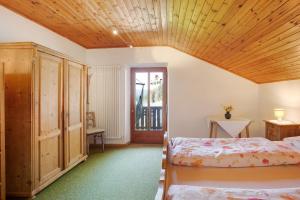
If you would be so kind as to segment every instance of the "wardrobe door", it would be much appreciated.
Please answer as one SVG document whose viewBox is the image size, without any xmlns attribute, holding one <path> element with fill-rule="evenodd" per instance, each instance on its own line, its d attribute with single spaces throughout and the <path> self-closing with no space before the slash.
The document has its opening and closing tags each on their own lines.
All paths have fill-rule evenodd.
<svg viewBox="0 0 300 200">
<path fill-rule="evenodd" d="M 0 166 L 0 199 L 3 200 L 5 199 L 5 157 L 5 146 L 4 119 L 4 67 L 0 65 L 0 163 L 1 161 Z"/>
<path fill-rule="evenodd" d="M 37 140 L 38 140 L 38 178 L 39 184 L 43 184 L 61 172 L 63 168 L 63 121 L 62 117 L 63 107 L 63 59 L 44 53 L 39 53 L 39 110 L 39 132 Z"/>
<path fill-rule="evenodd" d="M 65 84 L 64 102 L 65 120 L 64 119 L 65 127 L 65 142 L 65 163 L 66 167 L 72 166 L 76 163 L 81 160 L 85 153 L 84 145 L 85 141 L 85 132 L 84 128 L 85 120 L 84 116 L 85 110 L 84 111 L 85 99 L 85 70 L 84 66 L 70 61 L 66 61 L 64 78 Z"/>
</svg>

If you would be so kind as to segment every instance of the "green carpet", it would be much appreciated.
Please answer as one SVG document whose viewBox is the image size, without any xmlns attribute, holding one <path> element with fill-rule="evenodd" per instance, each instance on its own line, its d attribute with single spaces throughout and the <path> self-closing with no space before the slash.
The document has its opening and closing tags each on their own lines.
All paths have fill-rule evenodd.
<svg viewBox="0 0 300 200">
<path fill-rule="evenodd" d="M 63 176 L 38 194 L 36 200 L 153 200 L 157 189 L 158 182 L 161 165 L 161 154 L 162 148 L 158 146 L 141 146 L 134 145 L 123 148 L 108 149 L 103 153 L 93 153 L 89 156 L 87 161 L 79 165 Z"/>
</svg>

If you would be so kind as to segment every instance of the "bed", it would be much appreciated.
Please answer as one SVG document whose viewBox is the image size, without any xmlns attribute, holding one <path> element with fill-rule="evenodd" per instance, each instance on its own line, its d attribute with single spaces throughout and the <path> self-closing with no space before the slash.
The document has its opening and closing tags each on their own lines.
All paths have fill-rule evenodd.
<svg viewBox="0 0 300 200">
<path fill-rule="evenodd" d="M 277 190 L 271 189 L 250 189 L 228 188 L 222 188 L 204 187 L 181 185 L 172 185 L 169 189 L 167 200 L 263 200 L 267 199 L 274 200 L 296 200 L 300 199 L 300 188 L 276 189 Z"/>
<path fill-rule="evenodd" d="M 255 167 L 272 166 L 291 165 L 300 163 L 300 151 L 295 151 L 295 147 L 292 146 L 283 141 L 271 141 L 267 139 L 259 137 L 249 138 L 186 138 L 178 137 L 176 138 L 172 138 L 169 142 L 169 161 L 174 165 L 200 167 L 223 167 L 227 168 L 232 167 Z"/>
<path fill-rule="evenodd" d="M 184 200 L 187 198 L 183 195 L 191 195 L 203 190 L 203 189 L 209 189 L 212 191 L 217 191 L 216 194 L 221 194 L 229 190 L 238 190 L 236 191 L 230 191 L 230 195 L 236 193 L 241 196 L 244 192 L 254 194 L 256 192 L 259 194 L 266 193 L 266 195 L 284 195 L 284 191 L 289 191 L 289 193 L 294 193 L 294 196 L 280 199 L 300 199 L 296 196 L 300 190 L 300 165 L 297 164 L 299 157 L 298 153 L 286 151 L 288 156 L 292 155 L 298 157 L 292 162 L 296 163 L 283 163 L 273 166 L 272 162 L 267 165 L 261 165 L 265 167 L 246 166 L 238 167 L 233 166 L 229 167 L 214 167 L 212 166 L 208 167 L 202 166 L 204 162 L 199 166 L 189 166 L 189 161 L 183 165 L 175 165 L 170 157 L 170 147 L 168 144 L 170 141 L 167 134 L 165 134 L 162 167 L 160 181 L 158 191 L 156 196 L 156 200 Z M 259 198 L 255 195 L 256 199 L 269 199 L 267 198 Z M 176 193 L 175 187 L 180 191 Z M 282 142 L 277 142 L 280 147 Z M 278 193 L 281 189 L 283 193 Z M 185 188 L 181 190 L 177 188 Z"/>
</svg>

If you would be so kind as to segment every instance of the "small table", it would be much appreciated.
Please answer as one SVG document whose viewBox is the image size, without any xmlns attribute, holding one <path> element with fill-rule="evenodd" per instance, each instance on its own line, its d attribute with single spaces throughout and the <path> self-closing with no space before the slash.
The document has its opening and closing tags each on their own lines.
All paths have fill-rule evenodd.
<svg viewBox="0 0 300 200">
<path fill-rule="evenodd" d="M 264 120 L 265 124 L 265 135 L 267 139 L 272 140 L 278 141 L 283 139 L 286 137 L 300 136 L 300 124 L 295 123 L 295 122 L 284 120 L 279 121 L 277 120 Z"/>
<path fill-rule="evenodd" d="M 87 138 L 87 142 L 86 140 L 87 146 L 87 154 L 89 154 L 89 139 L 88 141 L 89 136 L 94 136 L 94 144 L 96 144 L 96 139 L 97 137 L 101 138 L 101 142 L 102 152 L 104 152 L 104 140 L 103 142 L 104 135 L 103 135 L 105 131 L 104 129 L 94 128 L 89 128 L 89 130 L 88 128 L 86 132 Z"/>
<path fill-rule="evenodd" d="M 246 137 L 250 137 L 249 132 L 249 127 L 252 122 L 251 120 L 243 118 L 238 118 L 226 119 L 222 117 L 209 117 L 208 119 L 210 131 L 210 138 L 212 138 L 214 136 L 216 138 L 218 133 L 217 132 L 217 128 L 219 127 L 221 128 L 228 134 L 232 137 L 241 137 L 243 130 L 246 130 Z"/>
</svg>

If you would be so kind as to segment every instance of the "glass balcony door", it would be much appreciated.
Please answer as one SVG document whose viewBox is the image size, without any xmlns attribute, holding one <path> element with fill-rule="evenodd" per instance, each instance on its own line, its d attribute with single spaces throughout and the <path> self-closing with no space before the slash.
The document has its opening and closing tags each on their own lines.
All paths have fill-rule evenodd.
<svg viewBox="0 0 300 200">
<path fill-rule="evenodd" d="M 132 68 L 131 75 L 131 137 L 131 141 L 135 143 L 162 143 L 163 139 L 163 134 L 166 130 L 166 109 L 167 91 L 166 82 L 167 72 L 166 68 Z"/>
</svg>

